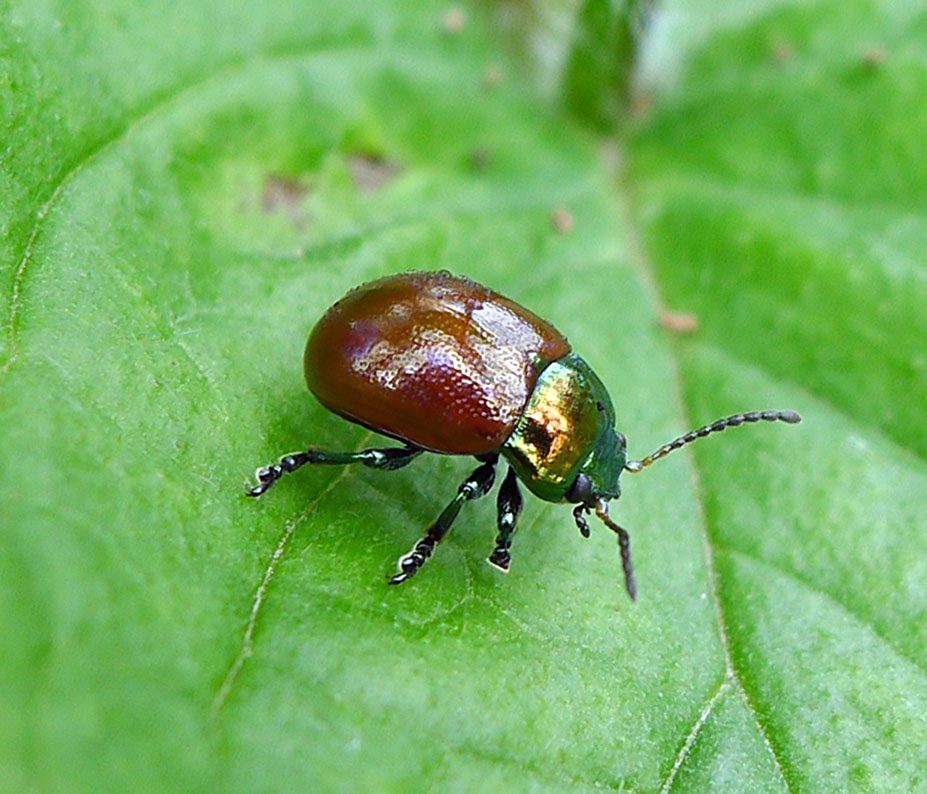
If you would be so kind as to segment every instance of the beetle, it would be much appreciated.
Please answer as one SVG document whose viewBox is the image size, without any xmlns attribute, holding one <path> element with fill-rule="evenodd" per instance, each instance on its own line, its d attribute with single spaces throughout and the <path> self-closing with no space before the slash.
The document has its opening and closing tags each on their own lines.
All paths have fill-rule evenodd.
<svg viewBox="0 0 927 794">
<path fill-rule="evenodd" d="M 304 374 L 309 389 L 323 406 L 342 417 L 398 441 L 401 445 L 344 452 L 311 449 L 283 456 L 277 463 L 256 470 L 257 485 L 247 487 L 248 496 L 259 497 L 283 476 L 307 464 L 359 464 L 387 471 L 402 469 L 424 452 L 474 456 L 480 464 L 460 485 L 455 496 L 409 552 L 398 559 L 398 573 L 388 580 L 394 586 L 413 578 L 446 535 L 465 501 L 483 497 L 492 489 L 500 455 L 509 466 L 497 496 L 497 536 L 488 563 L 507 573 L 512 542 L 523 503 L 519 481 L 541 500 L 574 503 L 573 520 L 584 538 L 591 534 L 586 516 L 592 513 L 617 535 L 627 593 L 633 601 L 636 591 L 628 532 L 609 517 L 609 503 L 620 496 L 619 476 L 625 471 L 636 473 L 684 445 L 727 428 L 760 421 L 801 422 L 797 412 L 773 410 L 735 414 L 678 437 L 642 460 L 627 460 L 625 436 L 615 429 L 616 415 L 609 394 L 598 376 L 552 325 L 515 302 L 467 278 L 439 271 L 402 273 L 360 285 L 332 306 L 310 332 L 304 354 Z"/>
</svg>

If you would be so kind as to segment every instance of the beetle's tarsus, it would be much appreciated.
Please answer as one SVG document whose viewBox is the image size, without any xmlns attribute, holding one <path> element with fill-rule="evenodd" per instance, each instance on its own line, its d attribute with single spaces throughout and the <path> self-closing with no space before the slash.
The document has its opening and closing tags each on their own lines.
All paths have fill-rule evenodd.
<svg viewBox="0 0 927 794">
<path fill-rule="evenodd" d="M 585 504 L 578 504 L 573 511 L 573 516 L 577 527 L 583 537 L 588 539 L 591 535 L 591 531 L 588 523 L 584 515 L 589 509 Z"/>
<path fill-rule="evenodd" d="M 435 546 L 438 541 L 429 529 L 429 534 L 417 542 L 413 550 L 399 559 L 398 564 L 400 572 L 389 580 L 389 584 L 396 585 L 403 583 L 413 576 L 433 553 Z"/>
<path fill-rule="evenodd" d="M 247 486 L 246 495 L 253 497 L 259 497 L 271 487 L 286 473 L 293 472 L 307 463 L 313 462 L 313 451 L 288 454 L 281 457 L 277 463 L 257 469 L 254 476 L 258 481 L 258 486 Z"/>
</svg>

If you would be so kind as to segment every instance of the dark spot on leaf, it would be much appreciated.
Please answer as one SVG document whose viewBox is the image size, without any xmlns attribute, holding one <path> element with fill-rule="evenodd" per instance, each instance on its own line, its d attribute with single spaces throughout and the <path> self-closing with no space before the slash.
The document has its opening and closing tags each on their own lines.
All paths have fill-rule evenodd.
<svg viewBox="0 0 927 794">
<path fill-rule="evenodd" d="M 794 49 L 791 43 L 784 39 L 777 39 L 771 46 L 770 56 L 773 62 L 777 64 L 786 64 L 794 58 Z"/>
<path fill-rule="evenodd" d="M 475 171 L 484 171 L 489 165 L 491 161 L 491 155 L 488 149 L 484 147 L 479 147 L 470 152 L 469 163 L 471 168 Z"/>
<path fill-rule="evenodd" d="M 875 46 L 871 46 L 865 50 L 862 56 L 862 62 L 864 66 L 874 69 L 882 65 L 885 60 L 885 53 L 882 48 Z"/>
<path fill-rule="evenodd" d="M 445 11 L 442 18 L 442 23 L 446 32 L 453 34 L 461 33 L 466 23 L 466 15 L 464 10 L 458 6 L 452 6 Z"/>
<path fill-rule="evenodd" d="M 645 119 L 650 113 L 653 106 L 653 101 L 652 94 L 647 92 L 635 93 L 631 100 L 630 114 L 636 119 Z"/>
<path fill-rule="evenodd" d="M 399 173 L 399 167 L 395 164 L 378 155 L 366 154 L 353 154 L 348 161 L 348 165 L 355 187 L 362 192 L 375 192 L 380 190 L 393 178 Z"/>
<path fill-rule="evenodd" d="M 490 66 L 485 71 L 483 75 L 483 87 L 487 90 L 492 90 L 498 86 L 502 78 L 501 70 L 496 66 Z"/>
<path fill-rule="evenodd" d="M 266 214 L 283 213 L 295 225 L 300 227 L 306 225 L 310 219 L 308 214 L 303 207 L 303 200 L 308 192 L 308 187 L 297 180 L 279 175 L 269 175 L 265 181 L 261 196 L 261 208 Z"/>
<path fill-rule="evenodd" d="M 662 327 L 670 331 L 680 334 L 691 334 L 698 330 L 699 326 L 699 321 L 697 315 L 688 313 L 665 310 L 660 315 L 660 323 Z"/>
<path fill-rule="evenodd" d="M 269 175 L 266 179 L 262 196 L 262 207 L 265 212 L 274 212 L 283 209 L 291 209 L 296 208 L 307 193 L 307 188 L 296 180 L 277 175 Z"/>
<path fill-rule="evenodd" d="M 570 211 L 564 208 L 558 208 L 551 213 L 550 220 L 552 228 L 559 234 L 567 234 L 571 232 L 574 226 L 574 217 Z"/>
</svg>

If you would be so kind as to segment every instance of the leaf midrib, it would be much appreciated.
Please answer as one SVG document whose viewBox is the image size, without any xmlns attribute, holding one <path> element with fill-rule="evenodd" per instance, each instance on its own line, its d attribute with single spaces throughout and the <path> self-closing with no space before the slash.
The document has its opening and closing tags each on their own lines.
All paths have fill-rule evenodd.
<svg viewBox="0 0 927 794">
<path fill-rule="evenodd" d="M 688 454 L 694 477 L 699 533 L 702 539 L 709 582 L 709 590 L 724 658 L 725 675 L 721 687 L 728 682 L 742 693 L 745 705 L 787 791 L 793 790 L 777 751 L 764 728 L 758 711 L 734 663 L 720 589 L 720 582 L 714 558 L 715 551 L 705 512 L 702 496 L 701 473 L 690 450 Z M 642 231 L 638 225 L 634 186 L 630 175 L 631 167 L 627 141 L 616 141 L 614 145 L 619 150 L 612 176 L 629 250 L 629 257 L 641 275 L 654 309 L 654 315 L 658 315 L 665 305 L 654 267 L 646 248 Z M 685 761 L 708 717 L 704 712 L 706 707 L 702 707 L 696 720 L 686 733 L 665 785 L 670 785 Z M 683 426 L 693 426 L 686 412 L 679 361 L 670 345 L 674 400 Z M 716 691 L 706 703 L 717 703 L 720 699 Z"/>
</svg>

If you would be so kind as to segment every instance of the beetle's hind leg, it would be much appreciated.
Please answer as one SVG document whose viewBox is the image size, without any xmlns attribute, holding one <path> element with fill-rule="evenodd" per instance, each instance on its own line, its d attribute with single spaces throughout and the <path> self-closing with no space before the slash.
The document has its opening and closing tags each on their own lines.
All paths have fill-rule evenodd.
<svg viewBox="0 0 927 794">
<path fill-rule="evenodd" d="M 494 550 L 488 559 L 489 563 L 502 571 L 507 572 L 511 561 L 510 549 L 517 526 L 517 521 L 523 505 L 523 499 L 519 490 L 517 476 L 514 469 L 510 466 L 497 497 L 497 519 L 498 533 Z"/>
<path fill-rule="evenodd" d="M 394 585 L 401 584 L 416 574 L 433 553 L 437 544 L 444 538 L 458 514 L 464 502 L 482 497 L 491 489 L 494 482 L 497 455 L 476 468 L 465 481 L 459 486 L 457 494 L 427 531 L 423 538 L 417 542 L 410 552 L 402 556 L 398 562 L 400 572 L 389 580 L 389 584 Z"/>
<path fill-rule="evenodd" d="M 257 469 L 255 474 L 259 485 L 247 487 L 247 496 L 258 497 L 264 493 L 286 473 L 293 472 L 307 464 L 319 464 L 342 465 L 360 463 L 368 467 L 390 471 L 404 467 L 425 450 L 417 447 L 372 448 L 356 452 L 336 452 L 313 449 L 283 456 L 277 463 Z"/>
</svg>

